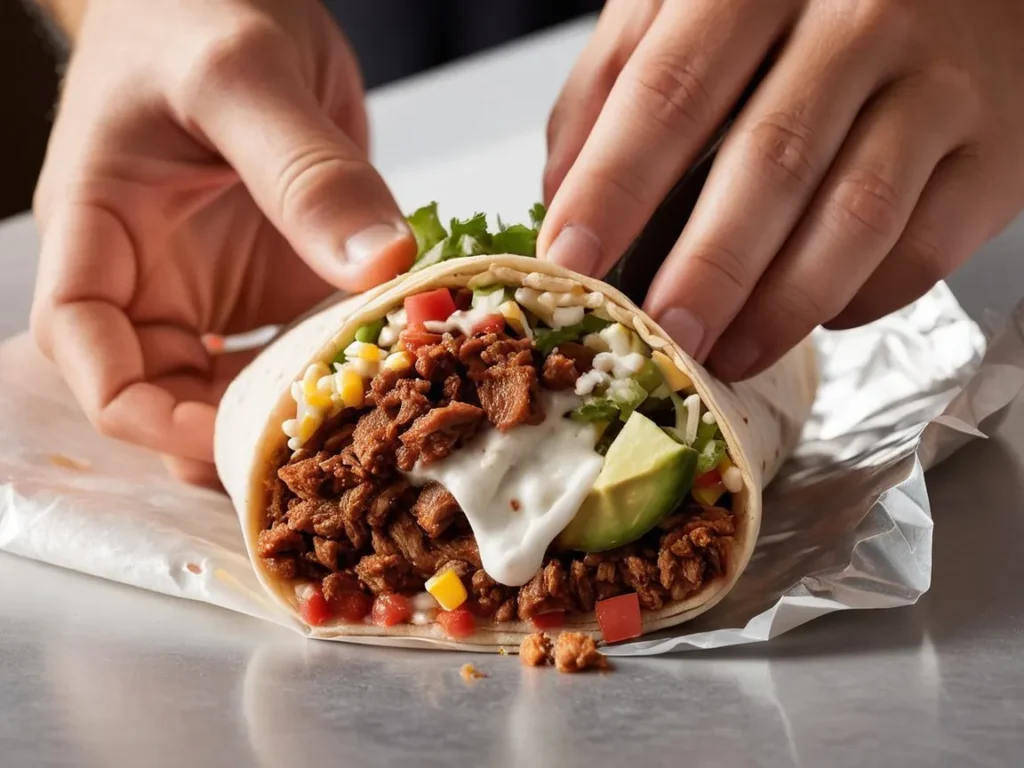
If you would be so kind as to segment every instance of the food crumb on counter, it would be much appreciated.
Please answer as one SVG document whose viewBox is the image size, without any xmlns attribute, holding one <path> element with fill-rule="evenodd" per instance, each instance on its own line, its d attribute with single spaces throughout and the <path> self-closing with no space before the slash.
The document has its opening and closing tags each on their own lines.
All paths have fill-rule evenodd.
<svg viewBox="0 0 1024 768">
<path fill-rule="evenodd" d="M 50 454 L 48 458 L 51 464 L 57 467 L 82 472 L 86 472 L 92 469 L 89 463 L 77 460 L 62 454 Z"/>
<path fill-rule="evenodd" d="M 476 680 L 486 678 L 486 674 L 481 672 L 471 663 L 466 663 L 461 666 L 460 670 L 460 674 L 464 682 L 471 683 Z"/>
<path fill-rule="evenodd" d="M 195 563 L 190 562 L 186 564 L 186 569 L 191 573 L 197 575 L 202 574 L 203 570 L 201 566 Z"/>
<path fill-rule="evenodd" d="M 609 669 L 608 659 L 597 649 L 595 641 L 587 634 L 579 632 L 563 632 L 557 638 L 554 649 L 554 663 L 559 672 L 572 673 L 585 670 L 589 668 L 602 669 Z"/>
<path fill-rule="evenodd" d="M 498 648 L 498 654 L 501 656 L 506 656 L 508 655 L 508 651 L 502 646 Z"/>
<path fill-rule="evenodd" d="M 541 632 L 534 633 L 524 638 L 520 647 L 520 660 L 524 666 L 543 666 L 552 662 L 559 672 L 573 673 L 593 668 L 604 670 L 611 668 L 606 657 L 600 653 L 594 640 L 586 632 L 561 632 L 553 644 L 547 633 Z"/>
<path fill-rule="evenodd" d="M 536 632 L 525 637 L 520 646 L 520 659 L 522 664 L 528 666 L 543 666 L 551 661 L 552 642 L 545 632 Z"/>
</svg>

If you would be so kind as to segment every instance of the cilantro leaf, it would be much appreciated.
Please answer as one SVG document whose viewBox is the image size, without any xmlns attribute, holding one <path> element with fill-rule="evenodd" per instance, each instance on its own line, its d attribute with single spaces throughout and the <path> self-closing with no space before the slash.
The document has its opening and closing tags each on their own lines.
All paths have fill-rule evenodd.
<svg viewBox="0 0 1024 768">
<path fill-rule="evenodd" d="M 542 203 L 538 202 L 530 209 L 530 218 L 534 228 L 535 229 L 539 230 L 542 224 L 546 214 L 546 206 Z"/>
<path fill-rule="evenodd" d="M 493 236 L 492 245 L 494 253 L 507 253 L 533 257 L 536 253 L 537 231 L 523 225 L 513 225 L 503 229 Z"/>
</svg>

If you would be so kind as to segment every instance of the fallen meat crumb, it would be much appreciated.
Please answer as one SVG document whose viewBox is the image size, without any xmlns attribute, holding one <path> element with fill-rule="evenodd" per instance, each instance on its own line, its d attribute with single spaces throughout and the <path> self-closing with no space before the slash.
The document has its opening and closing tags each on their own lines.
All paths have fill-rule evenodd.
<svg viewBox="0 0 1024 768">
<path fill-rule="evenodd" d="M 486 678 L 488 676 L 481 672 L 471 663 L 465 663 L 460 670 L 460 674 L 464 682 L 470 683 L 478 679 Z"/>
<path fill-rule="evenodd" d="M 570 673 L 582 671 L 589 668 L 608 669 L 609 665 L 606 657 L 598 651 L 596 644 L 592 637 L 582 632 L 563 632 L 557 638 L 554 649 L 554 663 L 559 672 Z"/>
<path fill-rule="evenodd" d="M 508 652 L 503 646 L 498 648 L 498 654 L 501 656 L 508 656 Z"/>
<path fill-rule="evenodd" d="M 548 663 L 551 659 L 552 642 L 545 632 L 538 632 L 529 635 L 523 640 L 520 646 L 520 660 L 523 665 L 532 666 L 541 666 Z"/>
</svg>

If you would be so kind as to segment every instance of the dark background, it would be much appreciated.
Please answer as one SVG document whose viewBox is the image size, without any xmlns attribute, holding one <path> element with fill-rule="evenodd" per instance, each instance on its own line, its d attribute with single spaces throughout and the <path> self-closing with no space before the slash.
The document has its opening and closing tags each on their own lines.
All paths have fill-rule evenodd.
<svg viewBox="0 0 1024 768">
<path fill-rule="evenodd" d="M 324 0 L 335 13 L 352 42 L 361 61 L 367 86 L 372 88 L 599 9 L 603 0 Z M 41 166 L 58 92 L 58 58 L 39 21 L 28 13 L 23 3 L 32 0 L 0 0 L 0 219 L 29 208 L 36 177 Z"/>
</svg>

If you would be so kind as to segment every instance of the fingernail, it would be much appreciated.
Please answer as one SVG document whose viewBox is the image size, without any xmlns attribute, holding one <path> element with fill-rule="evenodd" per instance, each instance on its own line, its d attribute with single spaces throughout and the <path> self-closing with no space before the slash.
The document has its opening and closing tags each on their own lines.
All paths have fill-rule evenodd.
<svg viewBox="0 0 1024 768">
<path fill-rule="evenodd" d="M 742 338 L 721 348 L 716 347 L 711 357 L 710 365 L 714 372 L 722 378 L 731 381 L 742 380 L 755 367 L 761 356 L 761 351 L 755 340 L 748 338 Z"/>
<path fill-rule="evenodd" d="M 698 317 L 688 310 L 680 308 L 669 308 L 657 318 L 659 324 L 689 356 L 696 358 L 705 334 L 705 329 Z"/>
<path fill-rule="evenodd" d="M 591 230 L 579 225 L 568 224 L 562 229 L 548 250 L 546 256 L 548 260 L 567 268 L 586 275 L 592 275 L 598 267 L 601 257 L 601 242 Z"/>
<path fill-rule="evenodd" d="M 349 262 L 358 264 L 374 258 L 378 256 L 389 247 L 410 236 L 409 231 L 389 224 L 381 224 L 368 227 L 347 240 L 344 249 L 344 259 Z"/>
</svg>

